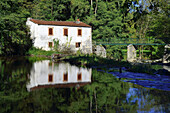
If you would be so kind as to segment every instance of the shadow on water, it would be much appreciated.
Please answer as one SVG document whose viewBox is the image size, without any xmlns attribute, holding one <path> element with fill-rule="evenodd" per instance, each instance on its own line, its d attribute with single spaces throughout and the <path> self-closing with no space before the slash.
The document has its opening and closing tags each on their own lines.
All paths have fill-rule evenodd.
<svg viewBox="0 0 170 113">
<path fill-rule="evenodd" d="M 162 75 L 158 73 L 152 74 L 154 75 L 144 73 L 130 72 L 129 72 L 126 70 L 125 69 L 122 71 L 121 72 L 113 69 L 109 69 L 107 72 L 117 77 L 118 78 L 122 79 L 125 82 L 129 82 L 140 85 L 146 87 L 150 88 L 154 88 L 167 91 L 170 91 L 170 76 L 168 75 Z M 163 69 L 158 69 L 161 70 Z M 169 70 L 169 67 L 168 68 Z"/>
<path fill-rule="evenodd" d="M 46 113 L 67 112 L 73 113 L 74 112 L 85 112 L 89 113 L 96 112 L 105 112 L 109 113 L 120 112 L 130 113 L 141 112 L 157 112 L 168 113 L 170 110 L 170 92 L 151 88 L 145 88 L 141 86 L 132 83 L 124 82 L 115 77 L 111 74 L 100 72 L 94 69 L 88 68 L 83 68 L 75 66 L 65 62 L 55 63 L 48 60 L 45 60 L 33 62 L 25 58 L 11 59 L 1 59 L 0 62 L 0 109 L 2 113 L 17 112 L 27 113 L 38 112 Z"/>
</svg>

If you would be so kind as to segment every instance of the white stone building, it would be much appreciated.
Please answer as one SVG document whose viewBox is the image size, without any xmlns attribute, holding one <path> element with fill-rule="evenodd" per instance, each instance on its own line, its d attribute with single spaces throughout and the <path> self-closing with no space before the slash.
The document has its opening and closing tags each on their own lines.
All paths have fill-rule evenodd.
<svg viewBox="0 0 170 113">
<path fill-rule="evenodd" d="M 68 21 L 46 21 L 28 18 L 26 24 L 29 28 L 30 29 L 31 39 L 33 39 L 34 43 L 34 47 L 43 49 L 44 50 L 50 50 L 54 47 L 54 43 L 53 40 L 59 40 L 59 45 L 60 45 L 58 49 L 60 50 L 67 49 L 69 48 L 71 51 L 76 52 L 77 50 L 81 50 L 84 53 L 92 53 L 92 27 L 78 20 L 76 22 Z"/>
<path fill-rule="evenodd" d="M 52 87 L 61 88 L 76 87 L 80 87 L 87 84 L 91 83 L 91 79 L 92 69 L 83 68 L 81 67 L 73 66 L 68 63 L 58 63 L 50 62 L 50 60 L 45 60 L 43 61 L 35 62 L 32 69 L 30 73 L 29 80 L 30 80 L 26 87 L 27 87 L 27 90 L 30 91 L 41 88 L 45 88 Z"/>
</svg>

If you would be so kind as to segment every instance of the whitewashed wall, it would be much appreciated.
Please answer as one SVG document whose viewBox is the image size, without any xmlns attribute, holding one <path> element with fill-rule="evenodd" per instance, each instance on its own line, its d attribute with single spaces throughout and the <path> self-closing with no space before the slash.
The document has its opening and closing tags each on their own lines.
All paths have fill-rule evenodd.
<svg viewBox="0 0 170 113">
<path fill-rule="evenodd" d="M 32 22 L 28 19 L 26 23 L 30 28 L 31 38 L 33 39 L 35 38 L 34 42 L 34 46 L 38 48 L 41 48 L 47 51 L 51 49 L 48 47 L 48 42 L 53 42 L 53 39 L 58 39 L 60 43 L 60 47 L 62 45 L 66 45 L 66 43 L 70 42 L 70 46 L 73 51 L 81 50 L 85 53 L 92 53 L 92 36 L 91 32 L 92 32 L 90 27 L 77 27 L 63 26 L 45 25 L 39 25 Z M 48 36 L 48 28 L 51 27 L 53 28 L 53 36 Z M 68 28 L 68 38 L 67 36 L 63 36 L 63 28 Z M 79 36 L 77 35 L 78 29 L 82 29 L 82 36 Z M 76 48 L 75 45 L 76 42 L 81 42 L 81 44 L 80 48 Z M 86 51 L 86 49 L 87 47 L 88 51 Z M 70 41 L 71 38 L 71 43 Z M 67 45 L 68 47 L 68 44 Z"/>
<path fill-rule="evenodd" d="M 30 89 L 35 87 L 39 85 L 46 85 L 63 84 L 76 83 L 80 83 L 91 82 L 91 77 L 92 71 L 91 69 L 83 68 L 75 66 L 73 66 L 68 63 L 60 63 L 56 64 L 52 63 L 52 66 L 49 66 L 50 61 L 49 60 L 45 60 L 43 61 L 35 62 L 31 71 L 30 76 L 30 81 L 27 85 L 27 90 L 30 91 Z M 68 81 L 63 81 L 63 74 L 65 73 L 68 72 Z M 53 82 L 49 82 L 48 80 L 48 76 L 49 74 L 53 74 Z M 77 75 L 78 73 L 82 73 L 82 78 L 81 80 L 77 80 Z"/>
</svg>

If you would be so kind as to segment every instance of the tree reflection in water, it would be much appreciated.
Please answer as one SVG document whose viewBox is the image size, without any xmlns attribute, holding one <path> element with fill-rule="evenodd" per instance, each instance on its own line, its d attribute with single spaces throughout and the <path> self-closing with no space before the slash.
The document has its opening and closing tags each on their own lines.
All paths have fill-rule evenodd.
<svg viewBox="0 0 170 113">
<path fill-rule="evenodd" d="M 148 88 L 145 88 L 141 86 L 130 83 L 123 82 L 109 74 L 103 72 L 99 72 L 93 69 L 91 77 L 91 82 L 85 85 L 79 87 L 75 85 L 67 87 L 57 87 L 39 88 L 29 92 L 28 93 L 26 85 L 30 84 L 30 80 L 27 76 L 29 73 L 31 76 L 31 70 L 35 64 L 26 59 L 14 60 L 1 59 L 0 62 L 0 108 L 1 112 L 20 112 L 24 113 L 35 112 L 51 112 L 49 113 L 58 112 L 100 112 L 105 112 L 109 113 L 120 112 L 127 112 L 131 113 L 140 112 L 169 112 L 170 98 L 170 92 Z M 58 68 L 59 64 L 54 64 L 54 65 Z M 68 74 L 68 82 L 69 80 L 69 72 Z M 47 82 L 48 80 L 48 74 L 47 76 Z M 57 85 L 55 84 L 49 84 L 52 85 Z M 50 63 L 46 65 L 51 65 Z M 55 79 L 53 77 L 53 82 Z M 83 72 L 82 75 L 83 78 Z"/>
</svg>

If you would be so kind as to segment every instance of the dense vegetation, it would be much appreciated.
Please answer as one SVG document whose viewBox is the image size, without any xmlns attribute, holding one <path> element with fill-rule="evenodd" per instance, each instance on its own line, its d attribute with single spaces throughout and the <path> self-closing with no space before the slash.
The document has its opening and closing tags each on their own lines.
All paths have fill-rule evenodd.
<svg viewBox="0 0 170 113">
<path fill-rule="evenodd" d="M 129 0 L 46 0 L 1 0 L 0 3 L 0 55 L 25 55 L 32 46 L 32 41 L 29 37 L 28 30 L 25 24 L 27 18 L 31 17 L 35 19 L 51 20 L 66 21 L 74 21 L 78 18 L 82 21 L 92 26 L 93 30 L 93 40 L 98 42 L 103 41 L 119 42 L 128 41 L 132 43 L 136 41 L 136 38 L 141 42 L 145 43 L 149 41 L 151 43 L 170 43 L 169 32 L 170 24 L 169 11 L 168 13 L 169 7 L 167 0 L 139 0 L 135 1 Z M 108 54 L 107 56 L 112 58 L 121 59 L 124 52 L 123 50 L 126 49 L 126 46 L 106 46 Z M 151 50 L 152 55 L 147 57 L 156 58 L 162 53 L 163 46 L 138 46 L 140 56 L 143 56 L 141 50 Z M 131 38 L 135 40 L 127 40 Z"/>
</svg>

